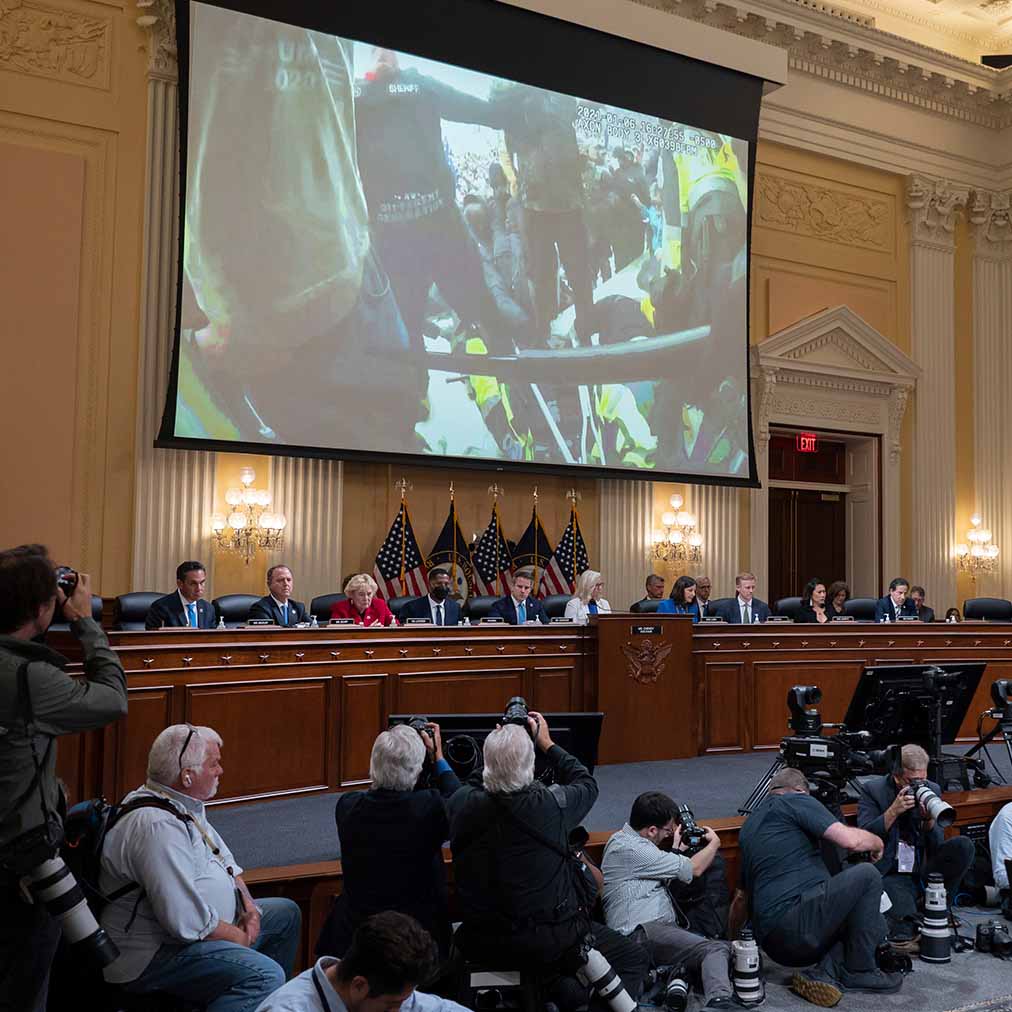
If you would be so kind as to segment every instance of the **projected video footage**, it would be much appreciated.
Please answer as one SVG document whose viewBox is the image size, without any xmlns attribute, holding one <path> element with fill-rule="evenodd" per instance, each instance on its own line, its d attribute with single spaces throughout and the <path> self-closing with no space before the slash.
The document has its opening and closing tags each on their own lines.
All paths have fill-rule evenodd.
<svg viewBox="0 0 1012 1012">
<path fill-rule="evenodd" d="M 749 473 L 746 377 L 746 259 L 748 146 L 745 141 L 395 51 L 197 3 L 192 4 L 180 357 L 175 436 L 301 447 L 743 477 Z"/>
</svg>

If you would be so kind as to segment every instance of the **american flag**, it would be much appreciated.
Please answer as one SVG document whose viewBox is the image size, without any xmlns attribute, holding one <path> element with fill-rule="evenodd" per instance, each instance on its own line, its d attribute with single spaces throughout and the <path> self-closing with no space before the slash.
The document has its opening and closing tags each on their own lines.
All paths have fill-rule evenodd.
<svg viewBox="0 0 1012 1012">
<path fill-rule="evenodd" d="M 510 570 L 513 563 L 512 556 L 506 539 L 502 531 L 497 505 L 494 503 L 490 523 L 472 550 L 475 590 L 478 595 L 497 595 L 506 593 L 511 587 Z"/>
<path fill-rule="evenodd" d="M 378 594 L 386 599 L 406 595 L 420 596 L 427 593 L 426 572 L 412 526 L 406 505 L 403 501 L 388 534 L 375 559 L 373 575 L 379 587 Z"/>
<path fill-rule="evenodd" d="M 513 553 L 514 571 L 528 567 L 535 569 L 535 581 L 534 592 L 535 596 L 543 597 L 545 593 L 542 578 L 546 566 L 553 553 L 535 506 L 532 511 L 532 518 Z"/>
<path fill-rule="evenodd" d="M 580 527 L 576 508 L 572 506 L 569 523 L 545 571 L 542 583 L 543 591 L 541 595 L 574 593 L 575 588 L 575 578 L 589 567 L 588 555 Z"/>
</svg>

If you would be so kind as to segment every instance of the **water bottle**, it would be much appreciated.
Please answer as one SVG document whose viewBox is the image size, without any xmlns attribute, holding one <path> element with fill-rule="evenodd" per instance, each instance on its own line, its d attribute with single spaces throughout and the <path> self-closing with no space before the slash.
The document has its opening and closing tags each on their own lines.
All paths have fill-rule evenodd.
<svg viewBox="0 0 1012 1012">
<path fill-rule="evenodd" d="M 219 616 L 219 621 L 217 627 L 218 630 L 225 630 L 226 628 L 225 622 L 223 616 Z"/>
<path fill-rule="evenodd" d="M 471 624 L 468 616 L 465 616 L 464 621 L 463 619 L 462 625 L 466 627 L 470 627 Z"/>
<path fill-rule="evenodd" d="M 924 910 L 920 946 L 920 959 L 930 963 L 946 963 L 951 962 L 949 916 L 947 905 L 947 897 L 942 873 L 933 872 L 928 875 L 928 879 L 925 889 Z"/>
<path fill-rule="evenodd" d="M 310 628 L 319 628 L 318 617 L 314 612 L 311 617 L 310 624 Z"/>
<path fill-rule="evenodd" d="M 742 929 L 740 937 L 732 942 L 732 984 L 736 997 L 745 1006 L 761 1005 L 765 999 L 764 985 L 761 977 L 759 948 L 750 929 Z"/>
</svg>

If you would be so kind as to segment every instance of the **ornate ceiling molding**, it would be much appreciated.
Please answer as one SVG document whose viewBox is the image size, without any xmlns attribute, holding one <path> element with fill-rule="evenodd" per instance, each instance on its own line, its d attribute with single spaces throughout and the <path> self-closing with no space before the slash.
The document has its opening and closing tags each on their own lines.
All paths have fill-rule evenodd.
<svg viewBox="0 0 1012 1012">
<path fill-rule="evenodd" d="M 1012 192 L 998 192 L 981 190 L 973 193 L 968 210 L 968 217 L 975 244 L 976 256 L 988 259 L 1005 259 L 1012 258 Z"/>
<path fill-rule="evenodd" d="M 873 20 L 815 0 L 636 0 L 640 3 L 788 50 L 789 70 L 830 80 L 834 83 L 994 130 L 1012 125 L 1012 71 L 1000 72 L 877 29 Z"/>
</svg>

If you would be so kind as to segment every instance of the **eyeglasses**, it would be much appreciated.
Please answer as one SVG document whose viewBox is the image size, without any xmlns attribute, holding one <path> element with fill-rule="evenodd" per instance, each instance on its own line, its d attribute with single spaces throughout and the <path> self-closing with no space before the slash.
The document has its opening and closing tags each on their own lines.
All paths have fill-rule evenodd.
<svg viewBox="0 0 1012 1012">
<path fill-rule="evenodd" d="M 179 770 L 181 774 L 184 767 L 183 766 L 183 758 L 191 740 L 195 735 L 199 737 L 199 734 L 196 728 L 191 725 L 187 725 L 189 732 L 180 751 L 178 760 Z"/>
</svg>

